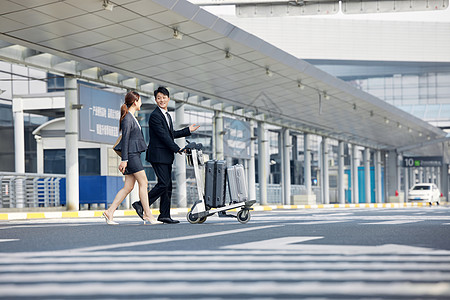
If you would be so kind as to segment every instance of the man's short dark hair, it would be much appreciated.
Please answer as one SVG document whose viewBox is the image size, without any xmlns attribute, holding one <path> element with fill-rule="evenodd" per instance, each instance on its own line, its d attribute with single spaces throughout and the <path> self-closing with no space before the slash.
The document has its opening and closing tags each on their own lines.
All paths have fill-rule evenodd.
<svg viewBox="0 0 450 300">
<path fill-rule="evenodd" d="M 169 93 L 169 91 L 164 87 L 160 87 L 162 86 L 158 87 L 158 89 L 154 91 L 154 95 L 155 99 L 158 93 L 163 93 L 161 94 L 165 95 L 170 98 Z"/>
</svg>

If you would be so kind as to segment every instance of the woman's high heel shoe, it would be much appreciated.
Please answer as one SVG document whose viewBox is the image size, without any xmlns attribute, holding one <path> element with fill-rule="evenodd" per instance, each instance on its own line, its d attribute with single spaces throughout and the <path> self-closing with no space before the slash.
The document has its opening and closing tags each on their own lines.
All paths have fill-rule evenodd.
<svg viewBox="0 0 450 300">
<path fill-rule="evenodd" d="M 106 216 L 105 212 L 103 212 L 102 216 L 105 220 L 108 225 L 118 225 L 120 224 L 114 221 L 109 219 L 107 215 Z"/>
<path fill-rule="evenodd" d="M 148 223 L 152 224 L 150 225 L 163 224 L 163 222 L 157 221 L 157 219 L 156 218 L 152 216 L 152 218 L 148 217 L 144 214 L 143 219 L 144 225 Z"/>
</svg>

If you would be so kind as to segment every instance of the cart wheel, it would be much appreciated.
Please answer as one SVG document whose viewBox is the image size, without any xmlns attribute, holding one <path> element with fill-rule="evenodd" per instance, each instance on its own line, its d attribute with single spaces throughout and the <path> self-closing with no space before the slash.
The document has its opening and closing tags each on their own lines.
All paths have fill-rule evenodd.
<svg viewBox="0 0 450 300">
<path fill-rule="evenodd" d="M 186 217 L 189 223 L 194 224 L 198 223 L 200 219 L 201 218 L 196 218 L 192 216 L 194 215 L 190 212 L 189 212 Z"/>
<path fill-rule="evenodd" d="M 201 217 L 197 223 L 200 224 L 204 223 L 206 221 L 207 217 L 202 217 L 202 219 Z"/>
<path fill-rule="evenodd" d="M 237 214 L 237 218 L 239 222 L 243 224 L 247 223 L 250 219 L 250 213 L 248 209 L 241 209 Z"/>
</svg>

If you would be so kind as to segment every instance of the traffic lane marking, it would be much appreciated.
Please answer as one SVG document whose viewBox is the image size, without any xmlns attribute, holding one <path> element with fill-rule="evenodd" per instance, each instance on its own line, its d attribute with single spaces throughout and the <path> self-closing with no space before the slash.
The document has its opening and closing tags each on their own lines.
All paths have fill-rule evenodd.
<svg viewBox="0 0 450 300">
<path fill-rule="evenodd" d="M 283 226 L 281 225 L 265 225 L 267 226 L 249 227 L 231 230 L 207 233 L 194 235 L 184 236 L 162 239 L 158 239 L 146 241 L 131 242 L 125 243 L 120 243 L 108 245 L 79 248 L 74 249 L 71 251 L 99 251 L 118 248 L 124 248 L 155 244 L 158 244 L 170 242 L 180 241 L 196 239 L 206 238 L 224 235 L 233 234 L 257 230 L 260 230 Z"/>
<path fill-rule="evenodd" d="M 0 239 L 0 242 L 7 242 L 20 241 L 20 239 Z"/>
</svg>

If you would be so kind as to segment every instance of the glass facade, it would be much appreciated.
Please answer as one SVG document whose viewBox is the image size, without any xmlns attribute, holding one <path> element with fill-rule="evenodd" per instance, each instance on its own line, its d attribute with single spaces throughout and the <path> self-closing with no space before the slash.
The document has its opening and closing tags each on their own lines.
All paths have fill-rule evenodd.
<svg viewBox="0 0 450 300">
<path fill-rule="evenodd" d="M 14 137 L 13 122 L 12 105 L 13 95 L 43 94 L 47 92 L 47 87 L 46 72 L 23 66 L 0 61 L 0 96 L 0 136 L 4 146 L 0 146 L 0 171 L 11 172 L 15 172 L 14 151 Z M 36 142 L 32 133 L 37 127 L 49 120 L 49 117 L 26 113 L 25 111 L 24 116 L 25 163 L 25 172 L 35 173 L 37 169 L 36 154 Z"/>
<path fill-rule="evenodd" d="M 439 66 L 434 64 L 416 63 L 411 62 L 398 65 L 394 63 L 382 62 L 368 62 L 360 61 L 356 62 L 348 61 L 313 61 L 311 63 L 325 71 L 338 77 L 355 87 L 364 91 L 438 127 L 449 130 L 450 128 L 450 76 L 449 67 L 445 65 Z"/>
<path fill-rule="evenodd" d="M 79 158 L 79 175 L 82 176 L 97 175 L 101 175 L 100 170 L 100 149 L 96 148 L 97 149 L 79 149 L 78 160 Z M 66 174 L 65 165 L 65 149 L 45 149 L 44 152 L 44 173 L 49 174 Z"/>
<path fill-rule="evenodd" d="M 418 75 L 396 75 L 387 77 L 375 78 L 370 78 L 350 81 L 351 84 L 423 120 L 430 122 L 445 129 L 450 121 L 450 73 L 427 73 Z"/>
</svg>

